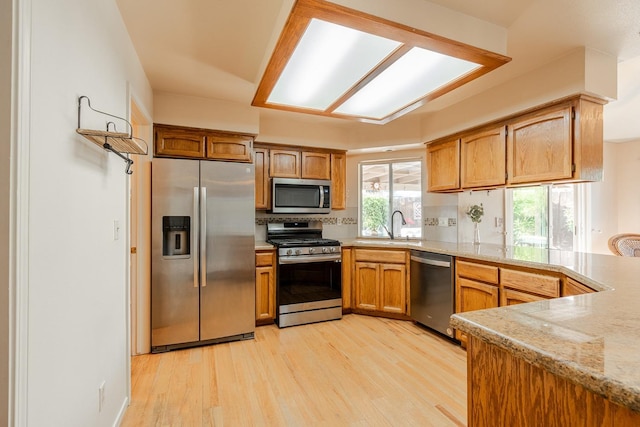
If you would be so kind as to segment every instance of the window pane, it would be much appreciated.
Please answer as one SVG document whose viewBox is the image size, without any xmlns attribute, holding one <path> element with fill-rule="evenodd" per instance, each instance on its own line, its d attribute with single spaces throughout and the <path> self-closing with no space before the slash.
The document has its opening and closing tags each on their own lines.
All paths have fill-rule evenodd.
<svg viewBox="0 0 640 427">
<path fill-rule="evenodd" d="M 575 184 L 569 185 L 554 185 L 551 189 L 551 232 L 550 247 L 554 249 L 573 250 L 574 246 L 574 192 Z"/>
<path fill-rule="evenodd" d="M 403 161 L 381 163 L 364 163 L 360 164 L 361 193 L 360 197 L 361 201 L 360 236 L 367 236 L 389 238 L 389 232 L 393 232 L 395 238 L 405 237 L 416 238 L 422 238 L 422 203 L 421 199 L 422 187 L 422 162 L 419 160 Z M 404 217 L 407 224 L 402 225 L 402 217 L 397 213 L 394 218 L 395 223 L 393 229 L 391 222 L 392 212 L 400 210 Z"/>
<path fill-rule="evenodd" d="M 421 228 L 422 216 L 421 187 L 421 161 L 414 161 L 412 162 L 400 162 L 392 164 L 392 173 L 393 181 L 392 183 L 393 211 L 400 210 L 404 216 L 406 224 L 402 226 L 402 221 L 399 214 L 395 214 L 395 224 L 389 224 L 394 226 L 395 236 L 400 237 L 421 238 L 422 226 Z"/>
<path fill-rule="evenodd" d="M 513 209 L 512 213 L 513 217 L 513 241 L 515 246 L 525 246 L 548 247 L 548 186 L 530 187 L 513 189 Z"/>
<path fill-rule="evenodd" d="M 388 237 L 384 227 L 387 226 L 390 214 L 389 209 L 389 164 L 363 164 L 361 167 L 361 211 L 360 232 L 362 236 L 373 236 Z"/>
</svg>

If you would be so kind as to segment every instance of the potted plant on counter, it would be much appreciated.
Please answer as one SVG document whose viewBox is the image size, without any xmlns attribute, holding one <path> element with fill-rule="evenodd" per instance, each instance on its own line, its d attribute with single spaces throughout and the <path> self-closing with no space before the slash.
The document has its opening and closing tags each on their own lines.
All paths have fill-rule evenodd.
<svg viewBox="0 0 640 427">
<path fill-rule="evenodd" d="M 480 243 L 479 230 L 478 224 L 481 222 L 484 211 L 482 203 L 479 205 L 472 205 L 467 209 L 466 213 L 470 218 L 474 225 L 474 229 L 473 242 L 476 245 Z"/>
</svg>

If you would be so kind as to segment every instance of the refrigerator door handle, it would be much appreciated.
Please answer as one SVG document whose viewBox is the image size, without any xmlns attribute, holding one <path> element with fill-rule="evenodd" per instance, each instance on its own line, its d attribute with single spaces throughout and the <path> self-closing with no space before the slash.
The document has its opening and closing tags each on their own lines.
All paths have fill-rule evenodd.
<svg viewBox="0 0 640 427">
<path fill-rule="evenodd" d="M 193 187 L 193 222 L 191 226 L 191 230 L 192 237 L 191 246 L 196 249 L 197 246 L 198 238 L 196 224 L 198 224 L 199 206 L 199 196 L 198 187 Z M 194 287 L 197 288 L 199 284 L 199 263 L 198 257 L 195 250 L 192 254 L 193 264 L 193 277 Z"/>
<path fill-rule="evenodd" d="M 200 216 L 200 265 L 201 287 L 206 287 L 207 283 L 207 265 L 206 267 L 207 259 L 206 249 L 207 229 L 207 191 L 206 187 L 201 187 Z"/>
</svg>

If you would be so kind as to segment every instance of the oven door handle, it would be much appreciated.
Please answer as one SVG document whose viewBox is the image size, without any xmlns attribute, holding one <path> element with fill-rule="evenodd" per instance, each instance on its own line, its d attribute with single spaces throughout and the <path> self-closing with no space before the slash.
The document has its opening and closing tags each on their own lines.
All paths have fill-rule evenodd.
<svg viewBox="0 0 640 427">
<path fill-rule="evenodd" d="M 341 257 L 334 255 L 321 256 L 315 255 L 311 256 L 307 256 L 301 255 L 303 256 L 297 256 L 289 258 L 279 258 L 278 264 L 295 264 L 308 263 L 325 262 L 332 261 L 337 262 L 341 262 Z"/>
</svg>

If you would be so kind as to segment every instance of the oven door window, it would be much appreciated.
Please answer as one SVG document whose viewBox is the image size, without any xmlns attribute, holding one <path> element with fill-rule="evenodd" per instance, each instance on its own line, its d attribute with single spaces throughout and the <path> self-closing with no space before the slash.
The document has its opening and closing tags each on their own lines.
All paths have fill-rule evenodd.
<svg viewBox="0 0 640 427">
<path fill-rule="evenodd" d="M 319 262 L 292 264 L 280 264 L 277 279 L 277 297 L 279 306 L 293 304 L 326 300 L 341 298 L 342 294 L 341 287 L 341 262 L 331 261 Z"/>
</svg>

